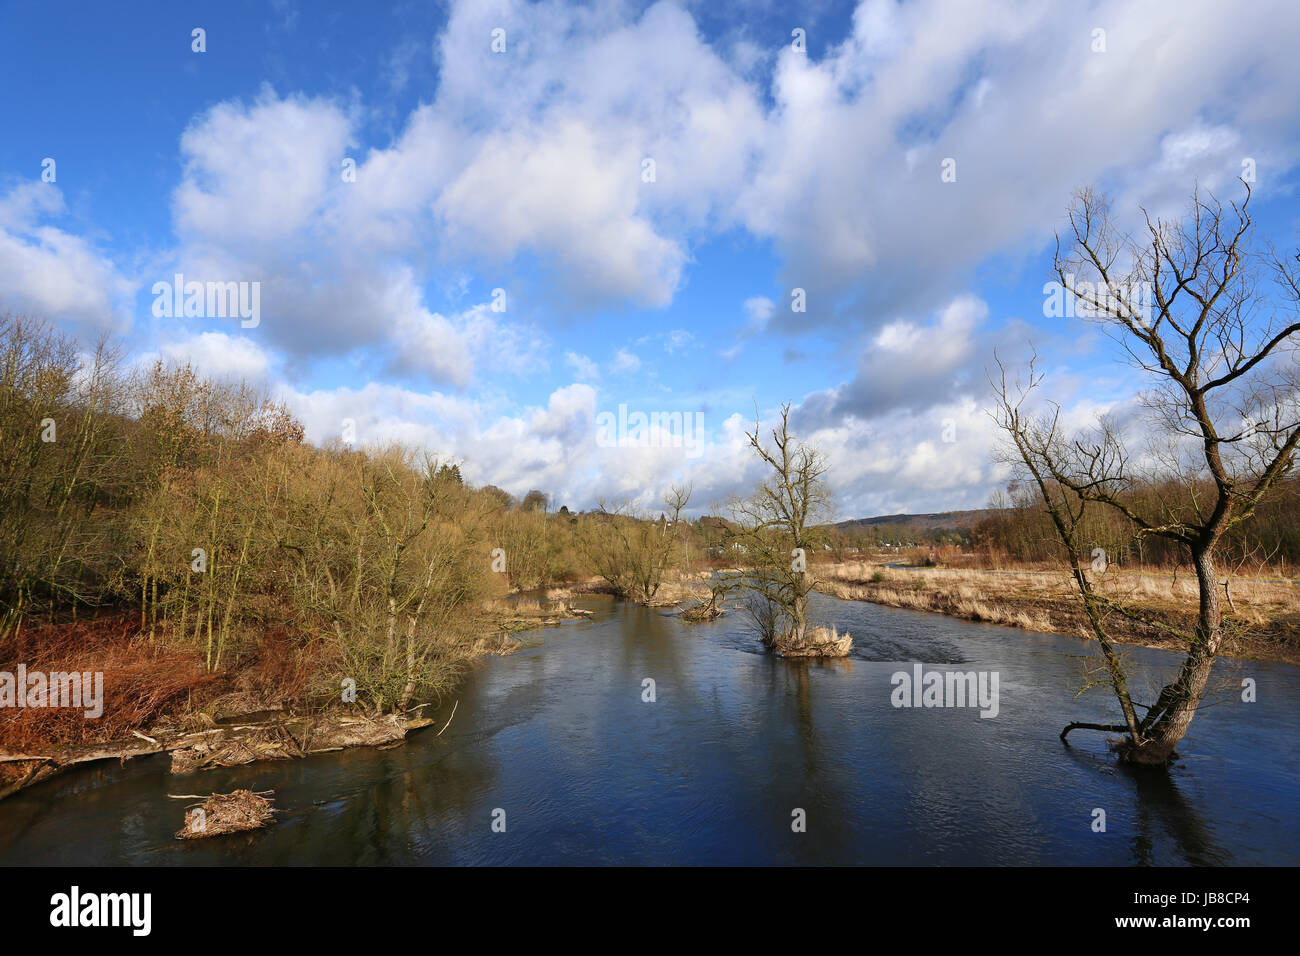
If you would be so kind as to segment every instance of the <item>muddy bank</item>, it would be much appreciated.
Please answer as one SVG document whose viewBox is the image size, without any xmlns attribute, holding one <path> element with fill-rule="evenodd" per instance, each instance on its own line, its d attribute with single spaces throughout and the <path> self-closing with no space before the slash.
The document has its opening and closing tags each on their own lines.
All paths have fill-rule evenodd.
<svg viewBox="0 0 1300 956">
<path fill-rule="evenodd" d="M 109 759 L 125 760 L 162 753 L 171 753 L 171 773 L 183 774 L 213 767 L 235 766 L 259 760 L 293 759 L 360 746 L 379 746 L 402 741 L 409 732 L 432 725 L 432 719 L 385 715 L 377 717 L 341 715 L 288 716 L 246 723 L 231 723 L 196 731 L 184 731 L 174 728 L 152 728 L 150 732 L 135 731 L 129 739 L 52 749 L 47 753 L 13 753 L 0 750 L 0 766 L 13 769 L 13 779 L 0 790 L 0 799 L 78 765 Z"/>
</svg>

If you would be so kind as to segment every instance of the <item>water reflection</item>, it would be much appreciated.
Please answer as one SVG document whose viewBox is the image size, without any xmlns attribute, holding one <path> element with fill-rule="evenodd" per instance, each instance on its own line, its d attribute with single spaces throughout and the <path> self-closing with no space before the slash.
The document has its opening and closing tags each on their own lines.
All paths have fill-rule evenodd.
<svg viewBox="0 0 1300 956">
<path fill-rule="evenodd" d="M 1155 851 L 1157 829 L 1170 835 L 1176 843 L 1181 860 L 1194 866 L 1217 866 L 1231 863 L 1231 854 L 1219 848 L 1196 806 L 1183 796 L 1174 778 L 1162 769 L 1126 767 L 1121 770 L 1133 780 L 1137 795 L 1137 832 L 1133 840 L 1133 861 L 1140 865 L 1152 865 L 1157 862 Z"/>
<path fill-rule="evenodd" d="M 1074 700 L 1081 642 L 818 597 L 817 612 L 857 641 L 852 658 L 836 662 L 792 662 L 770 659 L 733 615 L 711 624 L 686 625 L 669 612 L 593 599 L 594 618 L 539 632 L 536 645 L 478 668 L 460 690 L 455 718 L 441 738 L 427 730 L 402 747 L 169 777 L 164 759 L 97 767 L 51 781 L 0 805 L 0 863 L 284 864 L 981 864 L 1151 865 L 1300 862 L 1295 806 L 1300 795 L 1300 761 L 1293 745 L 1300 727 L 1300 670 L 1252 663 L 1249 671 L 1267 691 L 1256 704 L 1238 706 L 1230 696 L 1198 715 L 1178 768 L 1154 772 L 1117 767 L 1100 734 L 1077 735 L 1068 749 L 1056 737 L 1067 720 L 1108 720 L 1108 700 L 1100 693 Z M 267 831 L 206 841 L 175 842 L 183 805 L 168 792 L 226 791 L 240 787 L 275 790 L 283 813 Z M 889 675 L 914 663 L 999 672 L 1002 702 L 996 719 L 981 719 L 976 708 L 895 709 Z M 1131 657 L 1163 671 L 1175 663 L 1168 655 L 1134 648 Z M 1107 811 L 1107 833 L 1092 833 L 1092 810 Z M 492 813 L 506 813 L 506 833 L 492 832 Z M 448 699 L 433 716 L 441 728 L 455 702 Z M 806 813 L 806 833 L 791 829 L 795 810 Z M 642 700 L 644 679 L 655 680 L 655 701 Z"/>
</svg>

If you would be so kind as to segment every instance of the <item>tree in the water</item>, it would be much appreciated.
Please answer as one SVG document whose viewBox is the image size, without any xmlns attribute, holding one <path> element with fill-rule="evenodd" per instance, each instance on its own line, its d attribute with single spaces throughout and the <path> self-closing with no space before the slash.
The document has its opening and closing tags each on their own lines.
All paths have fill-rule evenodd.
<svg viewBox="0 0 1300 956">
<path fill-rule="evenodd" d="M 851 645 L 851 637 L 809 626 L 809 597 L 815 585 L 810 556 L 825 534 L 817 527 L 831 516 L 831 494 L 825 479 L 827 464 L 822 452 L 789 433 L 790 404 L 783 405 L 779 425 L 771 430 L 771 446 L 764 442 L 759 422 L 747 436 L 749 443 L 766 467 L 768 476 L 750 496 L 733 500 L 731 508 L 744 574 L 742 580 L 749 593 L 747 611 L 768 648 L 786 656 L 843 656 Z"/>
<path fill-rule="evenodd" d="M 1194 194 L 1188 215 L 1179 223 L 1146 217 L 1141 239 L 1122 233 L 1104 201 L 1089 189 L 1078 193 L 1070 209 L 1071 236 L 1067 250 L 1055 256 L 1061 288 L 1082 305 L 1082 312 L 1117 340 L 1150 384 L 1140 397 L 1147 440 L 1140 449 L 1109 417 L 1084 433 L 1068 433 L 1054 404 L 1034 412 L 1030 397 L 1043 378 L 1031 362 L 1027 378 L 1011 385 L 999 360 L 995 419 L 1008 436 L 1023 478 L 1042 498 L 1067 555 L 1089 625 L 1101 648 L 1107 677 L 1123 713 L 1123 724 L 1070 723 L 1060 735 L 1082 728 L 1126 734 L 1119 748 L 1122 759 L 1147 765 L 1168 763 L 1196 713 L 1226 639 L 1215 553 L 1225 533 L 1250 518 L 1258 505 L 1293 468 L 1300 431 L 1296 349 L 1300 342 L 1300 268 L 1270 249 L 1252 249 L 1248 184 L 1244 201 L 1225 210 L 1217 200 Z M 1191 630 L 1149 617 L 1100 592 L 1090 574 L 1105 570 L 1106 555 L 1086 538 L 1087 516 L 1098 509 L 1122 515 L 1138 537 L 1160 537 L 1176 543 L 1195 570 L 1199 594 L 1198 612 Z M 1174 636 L 1186 654 L 1181 666 L 1148 707 L 1132 699 L 1128 672 L 1108 633 L 1106 618 L 1116 612 Z M 1277 294 L 1266 299 L 1260 292 L 1265 277 L 1274 281 Z"/>
</svg>

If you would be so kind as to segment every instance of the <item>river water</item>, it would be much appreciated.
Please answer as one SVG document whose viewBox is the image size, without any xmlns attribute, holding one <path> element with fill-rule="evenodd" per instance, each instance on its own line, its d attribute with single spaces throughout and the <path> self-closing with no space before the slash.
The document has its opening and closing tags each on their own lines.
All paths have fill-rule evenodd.
<svg viewBox="0 0 1300 956">
<path fill-rule="evenodd" d="M 476 668 L 459 692 L 456 716 L 441 737 L 426 729 L 395 749 L 356 751 L 171 777 L 165 756 L 79 769 L 0 803 L 0 864 L 130 865 L 511 864 L 909 864 L 1223 865 L 1300 863 L 1300 667 L 1223 661 L 1216 693 L 1202 707 L 1172 772 L 1131 771 L 1116 765 L 1098 732 L 1076 731 L 1068 749 L 1056 737 L 1068 720 L 1113 721 L 1114 708 L 1104 688 L 1074 699 L 1091 646 L 1079 641 L 817 596 L 816 613 L 856 638 L 852 657 L 838 662 L 789 663 L 763 654 L 736 614 L 710 624 L 686 625 L 670 612 L 591 598 L 594 617 L 526 635 L 526 649 Z M 167 794 L 237 790 L 274 790 L 282 815 L 267 830 L 201 841 L 176 841 L 185 803 Z M 983 719 L 977 707 L 894 707 L 892 676 L 919 661 L 928 670 L 998 673 L 998 716 Z M 1178 660 L 1161 651 L 1130 649 L 1130 656 L 1160 680 Z M 1258 701 L 1244 704 L 1238 687 L 1245 676 L 1256 680 Z M 1094 831 L 1097 809 L 1105 812 L 1105 832 Z M 1138 682 L 1138 699 L 1155 697 Z"/>
</svg>

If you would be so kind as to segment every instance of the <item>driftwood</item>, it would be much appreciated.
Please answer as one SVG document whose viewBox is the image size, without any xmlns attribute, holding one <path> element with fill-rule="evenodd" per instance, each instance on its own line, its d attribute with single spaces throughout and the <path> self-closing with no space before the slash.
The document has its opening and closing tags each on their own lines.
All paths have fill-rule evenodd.
<svg viewBox="0 0 1300 956">
<path fill-rule="evenodd" d="M 212 794 L 206 798 L 196 795 L 168 795 L 178 799 L 196 799 L 200 801 L 187 809 L 184 826 L 175 834 L 177 839 L 199 839 L 261 828 L 271 821 L 276 810 L 272 805 L 273 791 L 254 792 L 242 788 L 229 794 Z"/>
<path fill-rule="evenodd" d="M 71 746 L 46 754 L 11 753 L 0 749 L 0 764 L 32 763 L 26 775 L 0 789 L 0 799 L 80 764 L 110 759 L 124 760 L 166 752 L 173 753 L 173 772 L 237 765 L 260 759 L 285 759 L 335 751 L 357 746 L 375 746 L 401 739 L 407 732 L 431 725 L 433 721 L 425 718 L 407 719 L 393 715 L 376 719 L 348 716 L 280 718 L 263 722 L 220 726 L 199 731 L 154 730 L 152 738 L 136 732 L 131 738 L 105 743 Z"/>
<path fill-rule="evenodd" d="M 705 601 L 690 606 L 683 610 L 680 616 L 688 623 L 710 622 L 716 620 L 725 614 L 725 610 L 717 604 L 710 601 Z"/>
<path fill-rule="evenodd" d="M 446 723 L 436 736 L 441 736 L 450 724 L 458 706 L 458 699 L 453 705 L 452 711 Z"/>
<path fill-rule="evenodd" d="M 171 750 L 172 773 L 187 773 L 209 768 L 237 766 L 265 759 L 290 759 L 361 746 L 379 746 L 401 741 L 409 730 L 431 725 L 434 721 L 426 718 L 408 719 L 394 714 L 380 718 L 338 717 L 329 719 L 293 718 L 240 728 L 238 732 L 215 739 L 202 739 Z"/>
</svg>

